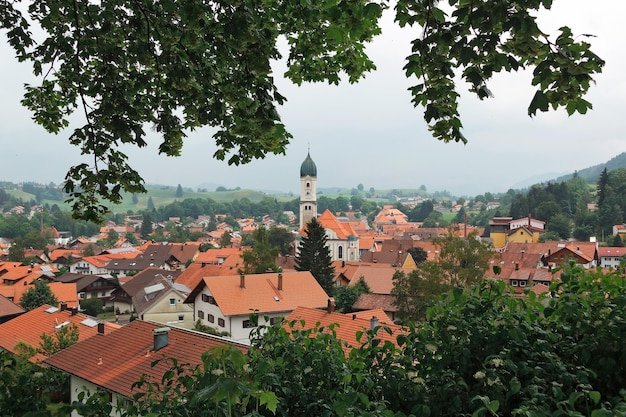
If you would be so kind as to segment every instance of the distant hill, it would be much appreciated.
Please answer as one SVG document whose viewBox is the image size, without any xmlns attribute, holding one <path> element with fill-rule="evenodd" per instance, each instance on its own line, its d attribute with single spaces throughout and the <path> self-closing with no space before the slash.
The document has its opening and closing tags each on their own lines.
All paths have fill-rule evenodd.
<svg viewBox="0 0 626 417">
<path fill-rule="evenodd" d="M 605 163 L 596 165 L 576 171 L 576 174 L 580 177 L 584 178 L 588 183 L 596 183 L 601 173 L 604 169 L 606 167 L 608 171 L 611 171 L 622 168 L 626 168 L 626 151 L 616 156 Z M 535 176 L 519 182 L 515 184 L 510 188 L 515 189 L 522 189 L 531 187 L 532 185 L 550 182 L 557 183 L 563 182 L 571 179 L 574 175 L 574 173 L 548 173 Z"/>
<path fill-rule="evenodd" d="M 593 183 L 597 182 L 602 171 L 607 167 L 607 171 L 611 171 L 626 167 L 626 152 L 623 152 L 603 164 L 600 164 L 577 171 L 578 176 L 583 178 L 588 181 L 586 182 Z M 566 181 L 572 178 L 574 174 L 572 173 L 556 178 L 553 182 L 561 182 Z"/>
</svg>

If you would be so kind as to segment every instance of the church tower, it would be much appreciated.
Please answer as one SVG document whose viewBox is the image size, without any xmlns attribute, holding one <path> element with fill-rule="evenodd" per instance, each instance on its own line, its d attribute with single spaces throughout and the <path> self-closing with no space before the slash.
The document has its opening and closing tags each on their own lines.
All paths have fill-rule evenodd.
<svg viewBox="0 0 626 417">
<path fill-rule="evenodd" d="M 310 153 L 307 153 L 307 157 L 302 164 L 300 170 L 300 180 L 301 184 L 300 189 L 300 205 L 299 224 L 301 230 L 312 218 L 317 217 L 316 182 L 317 172 L 316 166 L 310 156 Z"/>
</svg>

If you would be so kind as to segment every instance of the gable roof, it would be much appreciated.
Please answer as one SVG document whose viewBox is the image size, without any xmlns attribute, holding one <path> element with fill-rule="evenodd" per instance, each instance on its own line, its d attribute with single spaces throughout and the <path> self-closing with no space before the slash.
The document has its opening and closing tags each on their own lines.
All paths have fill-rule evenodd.
<svg viewBox="0 0 626 417">
<path fill-rule="evenodd" d="M 8 318 L 24 313 L 26 311 L 22 307 L 11 301 L 7 298 L 1 295 L 0 296 L 0 322 L 1 322 Z"/>
<path fill-rule="evenodd" d="M 355 310 L 362 310 L 381 309 L 388 312 L 397 312 L 398 308 L 394 304 L 395 296 L 386 294 L 376 294 L 366 293 L 360 295 L 356 302 L 353 304 L 352 308 Z"/>
<path fill-rule="evenodd" d="M 340 272 L 349 282 L 349 285 L 355 285 L 360 279 L 362 277 L 370 289 L 370 292 L 376 294 L 390 294 L 393 287 L 393 275 L 399 270 L 408 274 L 413 270 L 411 269 L 394 267 L 386 265 L 368 265 L 350 264 Z"/>
<path fill-rule="evenodd" d="M 0 325 L 0 347 L 10 352 L 14 352 L 15 345 L 19 342 L 24 342 L 34 347 L 39 347 L 42 334 L 53 335 L 57 329 L 65 323 L 73 323 L 77 325 L 79 330 L 79 343 L 98 334 L 98 320 L 90 316 L 85 315 L 81 313 L 75 313 L 75 310 L 61 310 L 55 307 L 48 305 L 43 305 L 10 320 Z M 105 334 L 109 333 L 121 327 L 121 326 L 108 322 L 104 322 L 104 330 Z M 38 353 L 30 359 L 33 363 L 44 359 L 45 355 Z"/>
<path fill-rule="evenodd" d="M 146 286 L 159 282 L 166 281 L 170 278 L 174 281 L 181 273 L 181 271 L 173 270 L 167 271 L 157 268 L 146 268 L 135 275 L 132 279 L 121 286 L 121 290 L 132 297 L 139 292 Z"/>
<path fill-rule="evenodd" d="M 379 325 L 388 327 L 393 332 L 390 334 L 381 328 L 378 332 L 376 338 L 397 344 L 396 338 L 398 334 L 402 333 L 402 329 L 400 326 L 393 324 L 386 314 L 381 311 L 382 317 L 378 316 L 376 312 L 362 312 L 359 314 L 342 314 L 334 312 L 330 313 L 326 310 L 317 309 L 305 307 L 299 307 L 287 316 L 286 321 L 287 323 L 295 321 L 293 329 L 310 329 L 318 325 L 326 329 L 333 323 L 337 339 L 344 341 L 348 344 L 348 349 L 360 347 L 362 343 L 367 339 L 363 336 L 357 341 L 357 332 L 365 332 Z M 304 321 L 304 326 L 300 321 Z"/>
<path fill-rule="evenodd" d="M 325 307 L 329 297 L 309 271 L 289 271 L 291 272 L 257 274 L 230 276 L 219 276 L 203 277 L 202 281 L 194 288 L 185 302 L 192 304 L 205 287 L 215 299 L 220 309 L 225 316 L 248 315 L 253 310 L 263 313 L 292 311 L 299 306 L 318 308 Z M 244 283 L 244 288 L 240 287 L 242 279 Z M 282 280 L 282 290 L 280 284 L 278 280 Z"/>
<path fill-rule="evenodd" d="M 618 258 L 623 256 L 626 255 L 626 248 L 622 247 L 598 247 L 598 256 L 601 257 L 618 257 Z"/>
<path fill-rule="evenodd" d="M 341 222 L 334 216 L 330 210 L 326 209 L 317 219 L 317 222 L 321 224 L 325 229 L 330 229 L 337 234 L 337 238 L 341 240 L 347 240 L 351 237 L 358 237 L 357 233 L 355 232 L 350 223 L 346 222 Z"/>
<path fill-rule="evenodd" d="M 170 369 L 170 362 L 160 361 L 152 367 L 154 361 L 165 357 L 177 359 L 179 363 L 198 365 L 202 364 L 202 354 L 218 346 L 232 345 L 243 352 L 247 352 L 248 346 L 215 336 L 178 328 L 170 328 L 167 335 L 168 345 L 154 352 L 154 330 L 164 325 L 136 320 L 112 333 L 92 338 L 76 344 L 46 359 L 44 363 L 106 389 L 127 397 L 133 397 L 132 385 L 144 375 L 160 381 L 165 372 Z"/>
</svg>

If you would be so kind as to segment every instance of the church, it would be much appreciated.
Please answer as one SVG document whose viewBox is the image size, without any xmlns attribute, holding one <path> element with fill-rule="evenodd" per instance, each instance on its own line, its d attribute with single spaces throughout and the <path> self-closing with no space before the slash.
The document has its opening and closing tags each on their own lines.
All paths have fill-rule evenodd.
<svg viewBox="0 0 626 417">
<path fill-rule="evenodd" d="M 318 217 L 317 206 L 316 188 L 317 182 L 317 168 L 308 151 L 307 155 L 300 168 L 300 189 L 299 232 L 301 236 L 305 231 L 305 226 L 312 218 L 316 218 L 319 223 L 326 229 L 327 243 L 330 250 L 331 260 L 338 261 L 354 262 L 359 261 L 359 238 L 357 234 L 349 223 L 340 222 L 334 214 L 327 209 Z M 299 243 L 296 250 L 299 251 Z"/>
</svg>

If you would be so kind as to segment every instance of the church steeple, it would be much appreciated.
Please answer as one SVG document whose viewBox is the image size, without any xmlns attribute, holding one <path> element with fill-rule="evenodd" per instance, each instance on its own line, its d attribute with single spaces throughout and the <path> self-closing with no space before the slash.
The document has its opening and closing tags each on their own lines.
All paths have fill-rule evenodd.
<svg viewBox="0 0 626 417">
<path fill-rule="evenodd" d="M 308 152 L 306 157 L 301 166 L 300 171 L 301 192 L 300 199 L 300 229 L 313 218 L 317 216 L 316 186 L 317 174 L 317 169 L 315 164 L 310 156 L 310 152 Z"/>
</svg>

